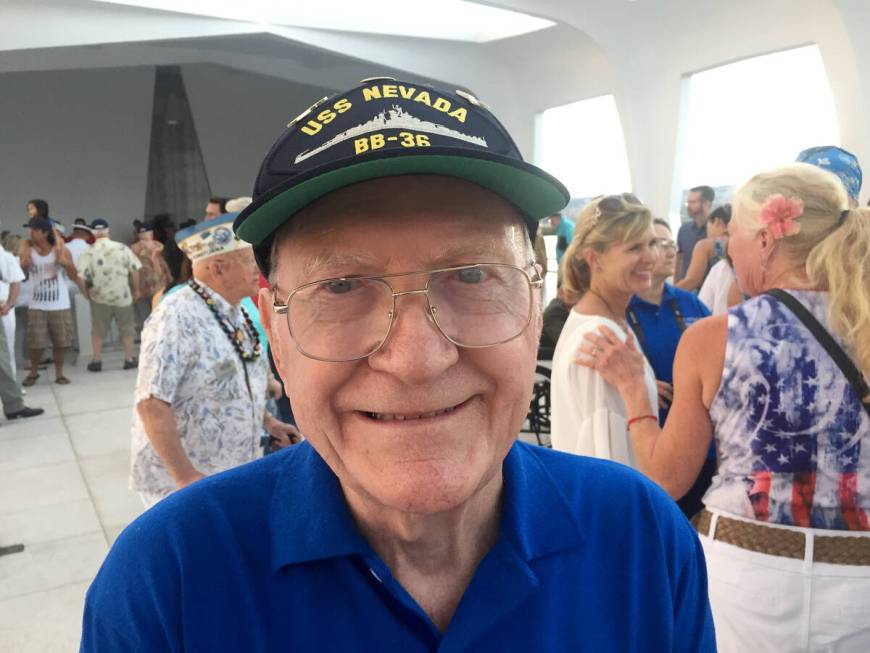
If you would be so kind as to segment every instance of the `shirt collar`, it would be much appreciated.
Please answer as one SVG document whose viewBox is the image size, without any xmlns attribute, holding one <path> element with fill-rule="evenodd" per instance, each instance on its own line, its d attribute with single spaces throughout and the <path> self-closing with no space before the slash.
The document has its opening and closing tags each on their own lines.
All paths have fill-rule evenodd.
<svg viewBox="0 0 870 653">
<path fill-rule="evenodd" d="M 214 301 L 216 306 L 221 314 L 230 317 L 237 317 L 240 313 L 239 306 L 230 304 L 223 296 L 199 279 L 196 279 L 196 283 L 200 285 L 211 297 Z"/>
<path fill-rule="evenodd" d="M 304 442 L 287 452 L 288 457 L 275 488 L 270 510 L 271 566 L 274 572 L 287 565 L 356 554 L 367 557 L 375 554 L 357 529 L 336 476 L 309 443 Z M 504 508 L 499 539 L 510 543 L 520 558 L 528 561 L 574 547 L 582 540 L 582 531 L 567 502 L 532 446 L 515 442 L 503 464 L 505 485 Z"/>
<path fill-rule="evenodd" d="M 665 302 L 675 298 L 674 287 L 666 282 L 664 285 L 661 304 L 655 304 L 644 299 L 637 295 L 633 295 L 629 303 L 629 307 L 650 307 L 658 309 L 665 304 Z"/>
<path fill-rule="evenodd" d="M 372 551 L 357 529 L 343 495 L 337 477 L 308 442 L 304 442 L 290 449 L 280 476 L 275 486 L 270 508 L 271 567 L 274 572 L 286 565 L 355 554 L 368 555 Z"/>
</svg>

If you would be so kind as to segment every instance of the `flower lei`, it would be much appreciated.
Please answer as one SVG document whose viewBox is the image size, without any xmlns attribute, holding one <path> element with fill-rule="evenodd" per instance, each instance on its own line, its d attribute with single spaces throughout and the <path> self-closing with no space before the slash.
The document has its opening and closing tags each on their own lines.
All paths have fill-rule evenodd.
<svg viewBox="0 0 870 653">
<path fill-rule="evenodd" d="M 249 316 L 245 310 L 240 307 L 245 323 L 245 333 L 240 328 L 234 328 L 227 318 L 220 314 L 215 301 L 205 289 L 193 279 L 189 279 L 188 284 L 203 300 L 212 312 L 222 329 L 230 340 L 240 358 L 244 362 L 250 362 L 255 360 L 261 355 L 261 347 L 258 335 Z M 247 337 L 253 344 L 252 350 L 248 352 L 244 351 L 242 345 L 245 339 L 246 331 Z"/>
<path fill-rule="evenodd" d="M 792 197 L 787 198 L 780 194 L 773 194 L 768 197 L 760 209 L 759 218 L 762 224 L 767 227 L 775 240 L 798 234 L 801 229 L 801 224 L 795 220 L 804 213 L 804 203 L 800 198 Z"/>
</svg>

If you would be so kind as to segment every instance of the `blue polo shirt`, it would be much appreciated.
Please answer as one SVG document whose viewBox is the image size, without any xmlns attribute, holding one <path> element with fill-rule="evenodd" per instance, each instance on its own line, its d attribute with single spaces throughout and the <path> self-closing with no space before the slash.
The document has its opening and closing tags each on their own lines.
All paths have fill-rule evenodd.
<svg viewBox="0 0 870 653">
<path fill-rule="evenodd" d="M 635 333 L 643 351 L 653 370 L 657 380 L 673 383 L 673 365 L 676 351 L 682 332 L 673 307 L 674 301 L 682 316 L 685 328 L 702 318 L 710 316 L 710 309 L 693 293 L 677 288 L 666 283 L 664 287 L 661 305 L 657 305 L 646 301 L 636 296 L 632 297 L 627 310 L 627 320 Z M 659 422 L 663 426 L 669 412 L 669 408 L 659 408 Z M 715 445 L 711 444 L 708 459 L 715 459 Z"/>
<path fill-rule="evenodd" d="M 168 497 L 131 524 L 116 541 L 86 597 L 81 651 L 315 651 L 358 652 L 561 651 L 715 651 L 703 553 L 693 529 L 662 490 L 633 470 L 607 461 L 583 458 L 519 443 L 513 445 L 504 463 L 505 489 L 499 539 L 481 562 L 445 633 L 441 633 L 356 529 L 335 476 L 308 442 L 204 480 Z"/>
<path fill-rule="evenodd" d="M 646 301 L 637 296 L 633 296 L 628 306 L 627 320 L 637 336 L 638 341 L 655 374 L 656 380 L 673 383 L 673 364 L 677 346 L 682 334 L 673 306 L 674 301 L 682 316 L 686 329 L 698 320 L 711 315 L 710 310 L 698 298 L 695 294 L 665 283 L 661 304 L 657 305 Z M 667 409 L 659 416 L 663 425 L 667 413 Z"/>
</svg>

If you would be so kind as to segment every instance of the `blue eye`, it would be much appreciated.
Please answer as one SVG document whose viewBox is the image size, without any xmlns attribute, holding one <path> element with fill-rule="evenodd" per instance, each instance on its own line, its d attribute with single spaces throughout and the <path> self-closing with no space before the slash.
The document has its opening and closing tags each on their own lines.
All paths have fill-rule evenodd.
<svg viewBox="0 0 870 653">
<path fill-rule="evenodd" d="M 330 281 L 324 282 L 323 286 L 331 293 L 336 294 L 344 294 L 349 292 L 358 287 L 359 283 L 357 280 L 351 279 L 337 279 Z"/>
<path fill-rule="evenodd" d="M 477 284 L 484 280 L 485 275 L 483 270 L 479 268 L 467 268 L 457 271 L 457 276 L 462 283 L 473 284 Z"/>
</svg>

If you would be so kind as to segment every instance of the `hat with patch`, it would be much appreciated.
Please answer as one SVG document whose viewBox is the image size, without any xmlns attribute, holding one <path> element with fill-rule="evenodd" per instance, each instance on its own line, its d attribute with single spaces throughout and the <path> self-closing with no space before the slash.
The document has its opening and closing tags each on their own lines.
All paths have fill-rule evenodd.
<svg viewBox="0 0 870 653">
<path fill-rule="evenodd" d="M 857 200 L 860 194 L 863 176 L 859 161 L 855 155 L 837 146 L 819 146 L 803 150 L 797 157 L 796 162 L 809 163 L 835 174 L 841 181 L 850 197 Z"/>
<path fill-rule="evenodd" d="M 91 226 L 92 230 L 104 230 L 109 228 L 109 224 L 106 220 L 101 218 L 97 218 L 92 221 Z"/>
<path fill-rule="evenodd" d="M 139 234 L 149 232 L 154 230 L 151 224 L 147 222 L 143 222 L 138 224 L 136 228 L 136 233 Z"/>
<path fill-rule="evenodd" d="M 440 175 L 465 179 L 498 194 L 520 211 L 533 238 L 540 219 L 563 209 L 570 197 L 566 188 L 551 175 L 524 161 L 514 141 L 496 117 L 474 95 L 460 90 L 449 92 L 426 85 L 375 77 L 352 89 L 320 100 L 293 120 L 264 158 L 253 191 L 253 202 L 240 213 L 234 224 L 239 237 L 253 244 L 259 267 L 266 273 L 274 232 L 300 210 L 331 192 L 356 183 L 379 178 L 413 174 Z"/>
<path fill-rule="evenodd" d="M 250 247 L 250 243 L 240 240 L 232 231 L 233 222 L 237 217 L 238 213 L 226 213 L 213 220 L 203 222 L 179 231 L 175 235 L 175 239 L 179 246 L 188 258 L 194 262 L 219 254 L 223 254 Z"/>
</svg>

